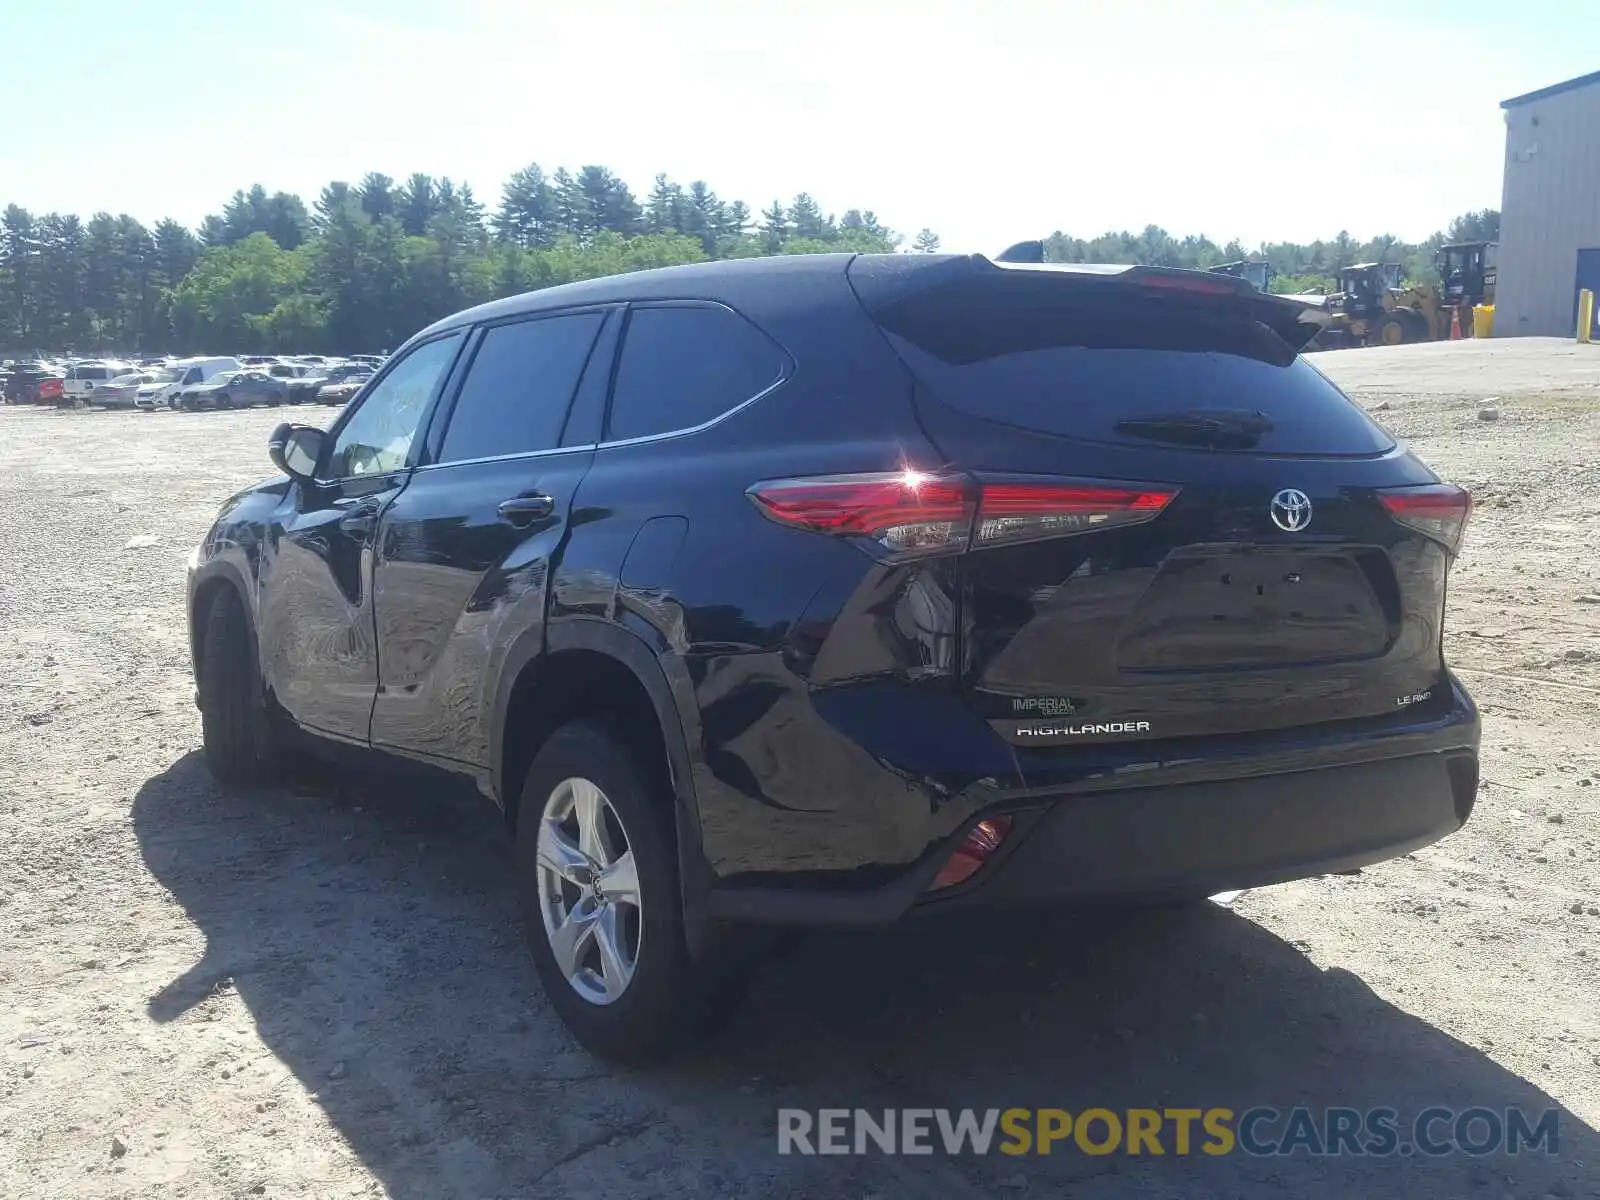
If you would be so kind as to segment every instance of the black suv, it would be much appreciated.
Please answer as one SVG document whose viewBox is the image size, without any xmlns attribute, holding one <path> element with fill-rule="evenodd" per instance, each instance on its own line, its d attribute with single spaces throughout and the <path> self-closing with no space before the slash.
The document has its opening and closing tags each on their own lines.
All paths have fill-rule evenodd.
<svg viewBox="0 0 1600 1200">
<path fill-rule="evenodd" d="M 1470 511 L 1467 493 L 1440 480 L 1298 354 L 1319 317 L 1225 276 L 1149 268 L 1058 268 L 941 255 L 825 255 L 711 263 L 582 282 L 488 304 L 438 322 L 407 343 L 329 430 L 281 425 L 268 450 L 284 476 L 230 499 L 190 565 L 190 623 L 207 762 L 225 784 L 259 782 L 279 763 L 289 736 L 400 755 L 469 776 L 503 807 L 520 863 L 533 956 L 552 1003 L 587 1047 L 635 1058 L 663 1048 L 731 994 L 752 928 L 881 922 L 975 905 L 1190 898 L 1372 864 L 1439 839 L 1464 823 L 1477 793 L 1478 714 L 1441 658 L 1446 576 Z"/>
</svg>

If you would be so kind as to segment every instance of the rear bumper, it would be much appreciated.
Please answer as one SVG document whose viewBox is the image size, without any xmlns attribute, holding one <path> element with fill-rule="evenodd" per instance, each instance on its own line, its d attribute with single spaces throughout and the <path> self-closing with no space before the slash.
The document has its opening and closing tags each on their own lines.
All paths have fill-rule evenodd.
<svg viewBox="0 0 1600 1200">
<path fill-rule="evenodd" d="M 1181 779 L 1153 785 L 1149 772 L 1131 772 L 1126 786 L 1067 786 L 983 806 L 891 881 L 872 887 L 840 889 L 803 873 L 757 886 L 714 885 L 707 896 L 709 914 L 724 919 L 803 925 L 857 925 L 889 923 L 907 915 L 989 905 L 1038 906 L 1101 901 L 1167 899 L 1272 884 L 1371 865 L 1432 843 L 1459 829 L 1472 812 L 1478 785 L 1479 717 L 1469 695 L 1452 681 L 1449 710 L 1431 721 L 1385 736 L 1330 738 L 1297 754 L 1234 758 L 1229 776 Z M 1013 818 L 1012 831 L 992 858 L 967 882 L 930 894 L 931 881 L 974 823 L 1001 811 Z"/>
<path fill-rule="evenodd" d="M 1472 811 L 1478 784 L 1478 759 L 1473 750 L 1451 754 L 1430 754 L 1284 775 L 1091 795 L 1060 802 L 1028 823 L 1019 822 L 1010 844 L 961 893 L 925 901 L 931 907 L 977 903 L 1035 904 L 1058 900 L 1147 899 L 1203 895 L 1353 869 L 1387 860 L 1436 841 L 1460 828 Z"/>
</svg>

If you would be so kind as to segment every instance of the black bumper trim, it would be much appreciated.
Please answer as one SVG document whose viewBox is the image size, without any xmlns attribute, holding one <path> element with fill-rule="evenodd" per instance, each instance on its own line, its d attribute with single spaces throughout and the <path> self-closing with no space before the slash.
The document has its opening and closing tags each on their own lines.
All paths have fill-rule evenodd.
<svg viewBox="0 0 1600 1200">
<path fill-rule="evenodd" d="M 1432 843 L 1458 829 L 1471 813 L 1479 781 L 1476 750 L 1463 748 L 1283 774 L 1064 796 L 1032 813 L 1020 813 L 1015 831 L 989 865 L 965 885 L 934 897 L 924 894 L 951 846 L 949 842 L 888 885 L 863 892 L 774 887 L 713 889 L 710 914 L 723 919 L 801 925 L 868 925 L 892 922 L 911 911 L 939 911 L 986 904 L 1039 905 L 1108 900 L 1151 900 L 1272 884 L 1371 865 Z"/>
</svg>

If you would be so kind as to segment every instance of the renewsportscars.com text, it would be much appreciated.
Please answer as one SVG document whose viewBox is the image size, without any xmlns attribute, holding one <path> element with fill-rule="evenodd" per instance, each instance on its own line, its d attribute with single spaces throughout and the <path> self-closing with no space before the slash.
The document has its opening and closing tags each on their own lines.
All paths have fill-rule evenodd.
<svg viewBox="0 0 1600 1200">
<path fill-rule="evenodd" d="M 1254 1156 L 1420 1156 L 1559 1153 L 1559 1112 L 1553 1108 L 1533 1114 L 1518 1108 L 1425 1108 L 1408 1117 L 1386 1106 L 1368 1109 L 1255 1106 L 1238 1112 L 1230 1108 L 1068 1109 L 778 1109 L 778 1153 L 803 1155 L 902 1154 L 1048 1155 L 1057 1150 L 1094 1155 L 1165 1156 L 1248 1154 Z"/>
</svg>

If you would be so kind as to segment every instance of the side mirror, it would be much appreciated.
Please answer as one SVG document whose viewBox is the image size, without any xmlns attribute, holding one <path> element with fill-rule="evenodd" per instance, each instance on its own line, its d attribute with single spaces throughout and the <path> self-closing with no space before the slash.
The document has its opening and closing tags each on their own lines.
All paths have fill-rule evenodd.
<svg viewBox="0 0 1600 1200">
<path fill-rule="evenodd" d="M 269 436 L 268 449 L 269 458 L 277 468 L 296 480 L 307 481 L 312 479 L 321 456 L 325 435 L 324 431 L 315 427 L 282 423 Z"/>
</svg>

